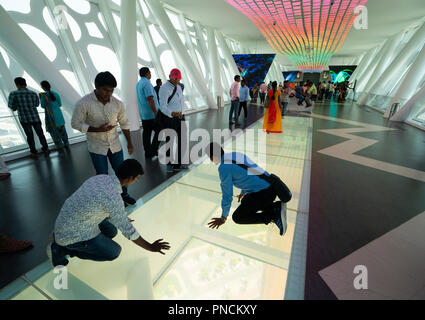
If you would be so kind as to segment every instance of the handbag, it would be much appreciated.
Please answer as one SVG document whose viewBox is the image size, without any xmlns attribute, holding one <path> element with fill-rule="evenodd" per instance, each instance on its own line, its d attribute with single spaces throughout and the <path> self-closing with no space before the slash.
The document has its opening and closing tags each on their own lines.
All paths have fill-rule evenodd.
<svg viewBox="0 0 425 320">
<path fill-rule="evenodd" d="M 248 171 L 248 172 L 252 172 L 262 179 L 269 183 L 273 189 L 276 193 L 279 199 L 284 203 L 285 203 L 289 202 L 292 198 L 292 194 L 291 192 L 284 182 L 277 176 L 271 173 L 268 177 L 266 174 L 259 174 L 259 172 L 256 172 L 254 168 L 251 168 L 245 165 L 246 164 L 241 164 L 233 160 L 232 159 L 232 163 L 237 165 L 242 168 Z"/>
</svg>

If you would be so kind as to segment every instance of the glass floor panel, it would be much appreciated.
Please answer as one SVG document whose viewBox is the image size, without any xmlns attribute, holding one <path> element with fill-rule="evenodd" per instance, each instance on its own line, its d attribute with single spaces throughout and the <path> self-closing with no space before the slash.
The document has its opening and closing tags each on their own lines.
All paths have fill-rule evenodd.
<svg viewBox="0 0 425 320">
<path fill-rule="evenodd" d="M 304 160 L 290 158 L 271 156 L 267 155 L 266 157 L 252 157 L 251 159 L 267 171 L 275 174 L 282 178 L 282 179 L 291 191 L 293 196 L 291 200 L 287 205 L 289 209 L 297 211 L 299 206 L 299 196 L 301 188 L 304 165 Z M 201 164 L 176 182 L 182 184 L 204 189 L 215 192 L 221 195 L 220 179 L 218 173 L 218 166 L 208 161 L 210 164 Z M 234 197 L 236 197 L 240 194 L 240 190 L 234 187 Z M 251 154 L 247 152 L 247 156 L 250 158 Z"/>
<path fill-rule="evenodd" d="M 286 283 L 287 271 L 245 256 L 210 244 L 194 238 L 186 247 L 182 253 L 172 266 L 157 283 L 154 289 L 155 299 L 162 300 L 238 300 L 282 300 L 284 296 L 284 290 Z"/>
<path fill-rule="evenodd" d="M 29 286 L 24 290 L 13 297 L 11 300 L 48 300 L 45 296 L 41 294 L 38 290 L 31 286 Z"/>
<path fill-rule="evenodd" d="M 285 289 L 287 272 L 294 235 L 294 225 L 298 208 L 305 157 L 297 159 L 283 156 L 258 153 L 254 149 L 246 154 L 268 171 L 279 175 L 291 189 L 294 198 L 288 203 L 288 230 L 284 237 L 279 236 L 277 227 L 272 224 L 252 226 L 236 225 L 231 219 L 217 231 L 205 227 L 210 218 L 221 215 L 221 192 L 217 166 L 207 160 L 159 193 L 132 213 L 129 217 L 135 220 L 134 225 L 141 235 L 149 242 L 162 239 L 170 243 L 171 249 L 165 255 L 147 252 L 126 239 L 119 233 L 114 240 L 121 245 L 122 251 L 119 258 L 111 262 L 95 262 L 73 258 L 67 267 L 68 275 L 68 290 L 57 290 L 52 286 L 58 274 L 51 271 L 38 279 L 29 279 L 48 296 L 53 299 L 71 300 L 76 299 L 86 300 L 115 299 L 146 299 L 146 293 L 154 292 L 155 297 L 165 299 L 282 299 Z M 198 259 L 198 250 L 201 262 L 190 267 L 199 270 L 203 270 L 202 259 L 208 259 L 200 252 L 216 252 L 211 268 L 219 270 L 219 279 L 232 279 L 228 281 L 213 281 L 215 284 L 207 284 L 205 279 L 213 277 L 210 272 L 202 272 L 202 280 L 199 273 L 184 272 L 186 257 L 194 252 L 194 259 Z M 291 119 L 287 116 L 288 127 L 294 127 L 294 132 L 305 132 L 305 139 L 297 142 L 307 144 L 309 138 L 308 129 L 311 124 L 311 119 Z M 280 135 L 264 135 L 264 143 L 268 146 L 290 145 L 291 138 Z M 23 291 L 16 299 L 40 299 L 40 292 L 31 287 Z M 233 267 L 238 265 L 237 272 L 240 277 L 233 277 Z M 235 198 L 230 213 L 239 205 Z M 231 144 L 227 144 L 226 149 L 230 151 Z M 198 291 L 188 292 L 187 288 Z M 243 134 L 235 140 L 244 138 Z M 185 278 L 180 277 L 175 274 L 182 274 Z M 235 197 L 240 193 L 235 190 Z"/>
<path fill-rule="evenodd" d="M 261 245 L 268 248 L 272 248 L 283 252 L 289 255 L 291 252 L 294 235 L 296 218 L 296 211 L 287 210 L 287 230 L 284 236 L 280 236 L 278 227 L 273 222 L 268 225 L 237 225 L 230 220 L 219 228 L 217 232 L 237 237 L 241 239 Z M 215 213 L 210 216 L 208 220 L 204 223 L 204 227 L 208 228 L 207 224 L 212 218 L 221 216 L 221 207 L 218 207 Z M 232 205 L 230 216 L 238 206 L 237 201 Z"/>
</svg>

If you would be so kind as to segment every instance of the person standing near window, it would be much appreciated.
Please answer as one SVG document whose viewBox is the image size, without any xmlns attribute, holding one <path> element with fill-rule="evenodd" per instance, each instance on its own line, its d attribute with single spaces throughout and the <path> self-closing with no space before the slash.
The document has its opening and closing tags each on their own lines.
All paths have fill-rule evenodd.
<svg viewBox="0 0 425 320">
<path fill-rule="evenodd" d="M 62 104 L 60 96 L 55 92 L 51 90 L 51 84 L 47 81 L 41 81 L 41 87 L 45 92 L 40 94 L 40 98 L 41 106 L 45 111 L 45 121 L 46 129 L 50 134 L 54 142 L 57 149 L 60 150 L 64 148 L 69 148 L 69 144 L 67 132 L 65 126 L 65 120 L 62 113 L 61 108 Z"/>
<path fill-rule="evenodd" d="M 124 161 L 124 156 L 117 129 L 117 123 L 126 137 L 128 153 L 132 156 L 134 149 L 130 135 L 130 126 L 126 114 L 125 108 L 123 103 L 112 95 L 117 86 L 117 82 L 114 76 L 108 72 L 102 72 L 97 75 L 95 81 L 95 91 L 83 97 L 76 105 L 71 122 L 72 128 L 81 132 L 87 134 L 87 143 L 89 152 L 97 175 L 108 175 L 108 159 L 115 173 Z M 126 186 L 123 186 L 121 196 L 126 206 L 136 204 L 136 200 L 129 196 Z"/>
<path fill-rule="evenodd" d="M 155 90 L 150 81 L 151 75 L 149 68 L 145 67 L 140 69 L 139 74 L 141 78 L 136 87 L 138 102 L 139 112 L 143 127 L 143 142 L 146 158 L 150 159 L 158 155 L 159 142 L 158 137 L 160 130 L 156 124 L 155 119 L 159 106 L 158 98 Z M 154 136 L 152 141 L 152 132 L 154 132 Z"/>
<path fill-rule="evenodd" d="M 157 95 L 157 100 L 159 104 L 159 91 L 162 85 L 162 81 L 161 79 L 157 79 L 156 82 L 156 87 L 155 85 L 154 89 Z"/>
<path fill-rule="evenodd" d="M 187 165 L 182 165 L 182 150 L 184 147 L 182 144 L 182 124 L 185 120 L 184 116 L 185 106 L 183 91 L 180 82 L 182 78 L 181 71 L 175 68 L 171 70 L 168 81 L 161 87 L 159 92 L 160 110 L 158 113 L 158 119 L 162 129 L 174 129 L 177 135 L 177 160 L 174 155 L 175 154 L 174 143 L 171 144 L 171 148 L 168 149 L 166 153 L 167 161 L 167 172 L 171 173 L 175 171 L 179 171 L 188 169 Z M 167 145 L 171 141 L 171 137 L 167 135 L 166 140 Z"/>
<path fill-rule="evenodd" d="M 34 159 L 39 159 L 35 145 L 34 136 L 32 128 L 34 129 L 39 139 L 43 151 L 47 156 L 50 152 L 47 142 L 43 132 L 41 121 L 38 114 L 37 108 L 40 103 L 37 93 L 27 89 L 27 84 L 24 78 L 19 77 L 14 80 L 17 90 L 10 93 L 8 100 L 8 107 L 13 111 L 17 111 L 20 122 L 26 135 L 31 154 L 30 157 Z"/>
</svg>

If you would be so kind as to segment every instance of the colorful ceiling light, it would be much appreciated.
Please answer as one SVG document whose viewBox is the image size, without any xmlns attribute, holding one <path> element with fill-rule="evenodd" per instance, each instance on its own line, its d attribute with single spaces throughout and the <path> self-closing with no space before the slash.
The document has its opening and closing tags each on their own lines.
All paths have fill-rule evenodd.
<svg viewBox="0 0 425 320">
<path fill-rule="evenodd" d="M 353 25 L 356 17 L 355 8 L 366 4 L 367 0 L 225 0 L 252 20 L 260 30 L 275 51 L 288 55 L 294 65 L 298 66 L 300 71 L 321 71 L 328 66 L 330 59 L 341 47 Z"/>
</svg>

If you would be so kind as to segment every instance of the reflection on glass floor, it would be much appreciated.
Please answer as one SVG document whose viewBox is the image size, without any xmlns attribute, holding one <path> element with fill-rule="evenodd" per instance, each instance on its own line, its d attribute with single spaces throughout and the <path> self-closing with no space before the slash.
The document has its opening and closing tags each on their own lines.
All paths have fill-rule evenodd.
<svg viewBox="0 0 425 320">
<path fill-rule="evenodd" d="M 288 204 L 288 230 L 284 237 L 279 236 L 277 227 L 273 224 L 248 226 L 236 225 L 231 219 L 218 230 L 210 230 L 206 225 L 210 219 L 221 215 L 221 194 L 218 167 L 207 160 L 162 191 L 130 215 L 138 231 L 149 241 L 162 238 L 171 243 L 171 249 L 163 255 L 146 252 L 119 234 L 115 239 L 123 248 L 119 258 L 112 262 L 102 263 L 73 259 L 68 266 L 68 290 L 54 289 L 54 282 L 57 275 L 51 271 L 37 279 L 31 279 L 37 287 L 52 299 L 146 299 L 150 293 L 157 299 L 282 299 L 285 291 L 288 266 L 290 261 L 296 218 L 298 211 L 303 172 L 308 146 L 311 142 L 311 119 L 286 117 L 284 121 L 284 134 L 269 134 L 261 132 L 262 123 L 256 123 L 253 127 L 225 145 L 225 152 L 233 150 L 243 152 L 265 169 L 280 176 L 293 192 L 293 198 Z M 42 298 L 39 292 L 30 287 L 20 293 L 15 299 Z M 238 206 L 236 197 L 240 190 L 234 190 L 234 199 L 230 215 Z"/>
</svg>

